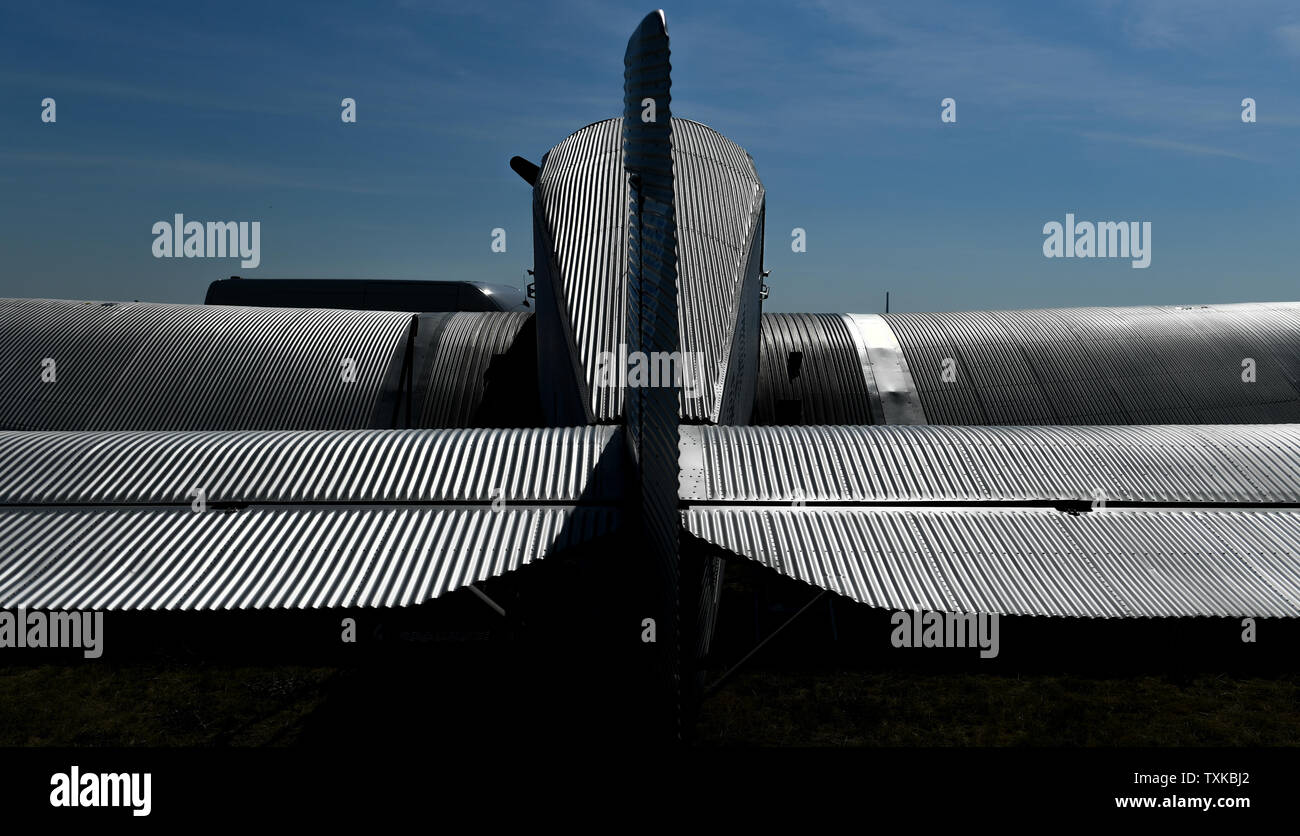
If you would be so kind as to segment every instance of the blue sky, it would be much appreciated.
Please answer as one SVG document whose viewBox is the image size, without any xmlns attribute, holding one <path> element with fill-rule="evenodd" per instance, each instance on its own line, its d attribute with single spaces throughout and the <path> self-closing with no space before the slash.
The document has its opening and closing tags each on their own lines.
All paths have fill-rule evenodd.
<svg viewBox="0 0 1300 836">
<path fill-rule="evenodd" d="M 1169 0 L 1070 2 L 828 2 L 695 3 L 666 10 L 673 51 L 673 114 L 707 123 L 749 149 L 768 190 L 769 311 L 877 311 L 891 289 L 894 311 L 1294 300 L 1300 292 L 1300 7 L 1292 2 Z M 622 3 L 261 2 L 92 4 L 45 0 L 4 5 L 0 27 L 0 295 L 199 302 L 209 281 L 231 275 L 467 279 L 520 285 L 531 260 L 529 190 L 507 167 L 514 153 L 535 160 L 574 129 L 619 113 L 625 40 L 650 6 Z M 250 271 L 230 260 L 153 258 L 151 225 L 181 212 L 193 220 L 261 220 L 262 264 Z M 1135 271 L 1126 260 L 1044 259 L 1042 226 L 1071 212 L 1081 220 L 1151 221 L 1152 266 Z M 358 123 L 341 123 L 339 101 L 356 98 Z M 941 124 L 939 102 L 956 98 L 958 122 Z M 1240 101 L 1257 99 L 1258 123 L 1242 124 Z M 40 101 L 56 98 L 58 122 L 42 124 Z M 808 252 L 790 252 L 793 227 L 807 230 Z M 507 229 L 507 252 L 491 253 L 491 229 Z"/>
</svg>

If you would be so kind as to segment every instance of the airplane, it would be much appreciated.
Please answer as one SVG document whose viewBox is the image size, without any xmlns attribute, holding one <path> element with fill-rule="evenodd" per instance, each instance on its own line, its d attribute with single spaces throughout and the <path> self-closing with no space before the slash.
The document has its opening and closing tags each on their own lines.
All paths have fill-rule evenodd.
<svg viewBox="0 0 1300 836">
<path fill-rule="evenodd" d="M 504 574 L 541 571 L 578 551 L 619 576 L 630 653 L 644 669 L 668 735 L 681 734 L 718 616 L 722 560 L 746 560 L 870 608 L 1088 618 L 1298 617 L 1300 609 L 1300 303 L 877 314 L 764 314 L 764 187 L 749 153 L 713 129 L 672 114 L 670 40 L 662 11 L 642 19 L 626 46 L 623 115 L 580 128 L 533 162 L 510 161 L 533 193 L 534 283 L 527 298 L 468 310 L 367 310 L 366 289 L 353 287 L 351 307 L 315 303 L 320 283 L 258 290 L 249 279 L 224 282 L 203 305 L 10 299 L 0 305 L 0 608 L 130 611 L 391 608 L 424 604 Z M 684 365 L 652 386 L 606 375 L 610 356 Z"/>
</svg>

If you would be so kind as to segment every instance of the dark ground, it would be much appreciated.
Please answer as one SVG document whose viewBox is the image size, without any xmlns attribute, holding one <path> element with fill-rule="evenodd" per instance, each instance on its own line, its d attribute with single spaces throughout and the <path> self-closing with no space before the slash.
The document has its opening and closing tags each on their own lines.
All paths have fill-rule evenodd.
<svg viewBox="0 0 1300 836">
<path fill-rule="evenodd" d="M 1037 674 L 1018 676 L 954 673 L 787 672 L 753 669 L 737 675 L 705 701 L 696 731 L 699 746 L 1249 746 L 1300 745 L 1300 676 L 1263 678 L 1220 675 L 1092 677 Z M 358 669 L 300 666 L 123 665 L 48 664 L 0 667 L 0 746 L 326 746 L 339 741 L 400 745 L 398 717 L 428 727 L 442 720 L 419 709 L 419 700 L 393 698 L 393 689 L 416 684 L 396 671 L 377 676 Z"/>
<path fill-rule="evenodd" d="M 511 615 L 503 619 L 466 590 L 427 606 L 396 611 L 106 615 L 105 658 L 86 661 L 75 651 L 0 650 L 0 746 L 263 746 L 556 744 L 634 745 L 647 710 L 621 663 L 643 667 L 635 640 L 638 628 L 620 623 L 625 606 L 609 595 L 603 613 L 589 594 L 564 598 L 575 576 L 523 571 L 556 586 L 528 589 L 499 578 L 484 587 Z M 1001 619 L 999 657 L 981 661 L 976 651 L 892 648 L 888 612 L 865 608 L 762 571 L 729 567 L 718 628 L 704 683 L 713 685 L 765 637 L 776 636 L 708 693 L 701 706 L 693 742 L 700 747 L 791 746 L 1300 746 L 1300 625 L 1260 619 L 1258 643 L 1244 644 L 1238 619 L 1123 620 Z M 349 646 L 339 642 L 339 624 L 345 615 L 357 618 L 360 642 Z M 523 603 L 528 597 L 549 602 L 542 620 Z"/>
</svg>

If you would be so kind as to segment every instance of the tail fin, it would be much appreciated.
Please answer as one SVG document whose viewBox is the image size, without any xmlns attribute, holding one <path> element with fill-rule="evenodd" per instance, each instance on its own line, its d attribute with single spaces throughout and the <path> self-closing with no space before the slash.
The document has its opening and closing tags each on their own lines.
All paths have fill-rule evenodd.
<svg viewBox="0 0 1300 836">
<path fill-rule="evenodd" d="M 679 352 L 677 294 L 677 233 L 674 204 L 669 47 L 663 11 L 648 14 L 631 37 L 625 55 L 623 154 L 629 192 L 628 249 L 627 337 L 629 352 Z M 628 422 L 635 438 L 651 428 L 647 421 L 671 423 L 672 441 L 676 446 L 677 394 L 675 386 L 640 387 L 629 393 Z M 662 414 L 633 414 L 633 403 L 643 409 L 671 400 L 671 410 Z"/>
<path fill-rule="evenodd" d="M 630 38 L 625 55 L 624 111 L 623 118 L 624 164 L 629 174 L 640 178 L 646 194 L 671 209 L 673 190 L 671 143 L 671 69 L 669 43 L 663 11 L 656 11 L 646 16 Z"/>
<path fill-rule="evenodd" d="M 678 327 L 677 234 L 674 206 L 669 46 L 664 15 L 660 10 L 647 16 L 632 35 L 625 54 L 624 110 L 622 132 L 624 166 L 628 177 L 629 210 L 628 223 L 627 343 L 629 353 L 642 352 L 647 356 L 668 356 L 680 351 Z M 680 578 L 679 563 L 680 517 L 678 510 L 678 438 L 680 385 L 632 386 L 625 390 L 625 422 L 641 509 L 639 536 L 646 568 L 656 578 L 647 601 L 658 614 L 657 666 L 662 687 L 669 689 L 673 715 L 665 720 L 680 736 L 681 704 Z"/>
</svg>

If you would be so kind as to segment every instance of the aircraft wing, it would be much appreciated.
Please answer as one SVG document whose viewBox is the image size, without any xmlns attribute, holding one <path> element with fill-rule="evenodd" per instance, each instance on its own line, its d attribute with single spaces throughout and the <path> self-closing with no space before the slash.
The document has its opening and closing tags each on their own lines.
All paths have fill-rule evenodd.
<svg viewBox="0 0 1300 836">
<path fill-rule="evenodd" d="M 684 531 L 728 554 L 755 560 L 787 576 L 874 606 L 896 609 L 1088 617 L 1193 616 L 1300 616 L 1300 425 L 1260 426 L 1067 426 L 995 427 L 917 426 L 683 427 L 679 439 Z"/>
<path fill-rule="evenodd" d="M 620 429 L 594 426 L 568 429 L 24 432 L 0 432 L 0 608 L 127 610 L 200 610 L 414 605 L 591 542 L 618 529 L 622 497 Z"/>
</svg>

